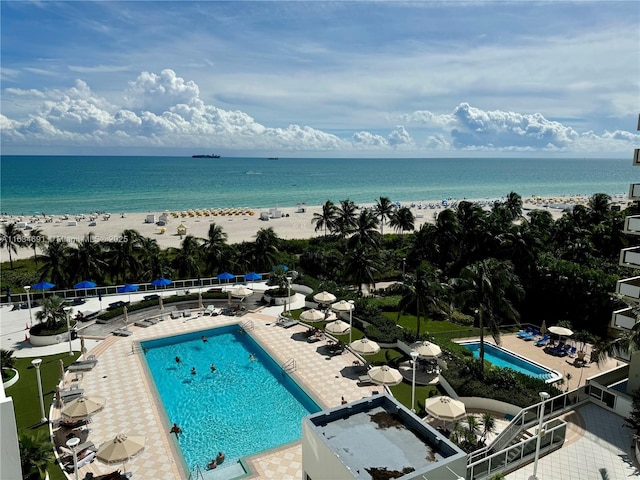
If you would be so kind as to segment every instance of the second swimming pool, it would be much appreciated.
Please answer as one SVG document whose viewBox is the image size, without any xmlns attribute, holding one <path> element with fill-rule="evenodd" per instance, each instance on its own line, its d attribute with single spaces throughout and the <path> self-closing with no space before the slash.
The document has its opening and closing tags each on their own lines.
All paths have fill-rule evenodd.
<svg viewBox="0 0 640 480">
<path fill-rule="evenodd" d="M 178 336 L 146 341 L 141 344 L 150 371 L 170 422 L 178 424 L 183 432 L 178 439 L 185 461 L 190 471 L 199 465 L 203 470 L 219 450 L 226 454 L 225 463 L 231 463 L 241 458 L 300 439 L 302 417 L 322 410 L 248 334 L 242 333 L 237 324 Z M 215 371 L 210 370 L 213 363 Z"/>
<path fill-rule="evenodd" d="M 562 374 L 532 361 L 501 347 L 485 342 L 485 360 L 498 367 L 504 368 L 508 368 L 533 377 L 542 379 L 549 383 L 554 382 L 562 378 Z M 469 341 L 459 343 L 472 352 L 475 358 L 479 358 L 480 341 Z"/>
</svg>

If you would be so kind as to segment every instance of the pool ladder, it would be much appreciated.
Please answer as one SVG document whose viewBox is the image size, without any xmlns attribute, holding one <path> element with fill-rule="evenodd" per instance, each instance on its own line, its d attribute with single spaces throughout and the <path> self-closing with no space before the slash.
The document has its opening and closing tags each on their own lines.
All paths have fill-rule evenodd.
<svg viewBox="0 0 640 480">
<path fill-rule="evenodd" d="M 281 365 L 283 366 L 282 367 L 283 371 L 290 373 L 296 371 L 297 369 L 297 364 L 295 358 L 291 358 Z"/>
<path fill-rule="evenodd" d="M 248 331 L 253 330 L 254 327 L 254 323 L 252 319 L 250 319 L 242 323 L 241 327 L 244 331 Z"/>
</svg>

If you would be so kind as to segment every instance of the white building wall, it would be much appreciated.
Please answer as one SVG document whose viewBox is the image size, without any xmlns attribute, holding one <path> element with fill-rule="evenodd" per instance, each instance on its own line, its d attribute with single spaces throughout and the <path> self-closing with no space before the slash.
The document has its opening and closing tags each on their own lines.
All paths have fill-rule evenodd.
<svg viewBox="0 0 640 480">
<path fill-rule="evenodd" d="M 4 391 L 4 386 L 0 390 L 0 478 L 4 480 L 9 480 L 13 479 L 18 480 L 22 478 L 21 466 L 19 450 L 17 430 L 13 401 L 11 397 L 7 398 Z"/>
<path fill-rule="evenodd" d="M 304 421 L 302 424 L 302 454 L 303 480 L 351 480 L 355 478 L 351 473 L 339 459 L 316 434 Z"/>
</svg>

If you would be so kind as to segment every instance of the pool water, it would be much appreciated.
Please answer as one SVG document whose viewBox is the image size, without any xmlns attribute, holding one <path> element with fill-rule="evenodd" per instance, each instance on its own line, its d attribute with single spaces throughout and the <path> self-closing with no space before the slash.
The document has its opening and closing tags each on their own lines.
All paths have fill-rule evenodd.
<svg viewBox="0 0 640 480">
<path fill-rule="evenodd" d="M 230 464 L 241 458 L 300 439 L 302 417 L 322 410 L 247 333 L 241 333 L 239 326 L 235 325 L 171 337 L 141 342 L 146 361 L 170 422 L 178 424 L 182 430 L 179 441 L 184 459 L 190 471 L 199 465 L 203 470 L 219 450 L 225 453 L 225 463 Z M 217 369 L 213 372 L 209 369 L 212 363 Z M 190 373 L 194 366 L 196 374 Z M 249 358 L 252 353 L 255 360 Z M 182 362 L 176 362 L 178 356 Z"/>
<path fill-rule="evenodd" d="M 527 375 L 544 380 L 548 383 L 558 381 L 562 376 L 559 372 L 547 368 L 541 365 L 534 363 L 507 350 L 497 346 L 485 342 L 485 360 L 489 362 L 493 365 L 502 368 L 508 368 Z M 474 358 L 479 359 L 479 355 L 480 341 L 473 341 L 461 343 L 464 347 L 473 352 Z"/>
</svg>

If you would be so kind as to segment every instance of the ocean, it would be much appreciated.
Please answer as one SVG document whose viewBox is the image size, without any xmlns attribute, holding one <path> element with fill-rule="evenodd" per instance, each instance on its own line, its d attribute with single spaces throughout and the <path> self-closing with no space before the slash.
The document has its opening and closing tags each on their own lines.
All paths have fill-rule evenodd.
<svg viewBox="0 0 640 480">
<path fill-rule="evenodd" d="M 479 158 L 373 159 L 247 158 L 196 159 L 188 157 L 140 156 L 8 156 L 0 156 L 0 212 L 17 215 L 38 213 L 53 214 L 73 214 L 97 212 L 153 212 L 209 208 L 246 207 L 290 207 L 298 204 L 319 205 L 328 200 L 350 199 L 357 203 L 373 203 L 382 195 L 399 202 L 415 202 L 444 199 L 490 199 L 502 197 L 513 191 L 524 197 L 589 195 L 596 193 L 625 196 L 634 177 L 632 159 Z"/>
</svg>

